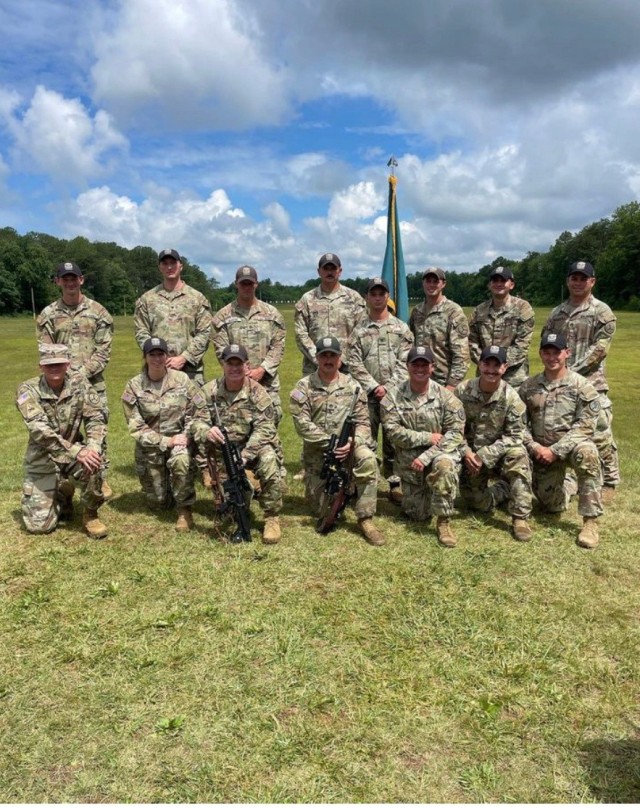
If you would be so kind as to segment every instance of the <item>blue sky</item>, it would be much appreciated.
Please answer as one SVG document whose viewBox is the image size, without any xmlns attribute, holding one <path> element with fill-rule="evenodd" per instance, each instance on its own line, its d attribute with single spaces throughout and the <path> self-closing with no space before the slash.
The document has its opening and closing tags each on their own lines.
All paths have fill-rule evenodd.
<svg viewBox="0 0 640 808">
<path fill-rule="evenodd" d="M 639 196 L 640 190 L 640 4 L 634 0 L 395 0 L 152 0 L 68 2 L 4 0 L 0 12 L 5 48 L 0 68 L 0 225 L 72 238 L 77 235 L 133 246 L 173 247 L 226 284 L 239 264 L 252 263 L 263 277 L 296 283 L 314 276 L 319 254 L 330 250 L 342 256 L 345 277 L 378 273 L 385 246 L 387 158 L 396 154 L 404 253 L 409 272 L 434 263 L 451 270 L 474 271 L 500 255 L 517 259 L 531 250 L 546 250 L 563 230 L 577 230 Z"/>
</svg>

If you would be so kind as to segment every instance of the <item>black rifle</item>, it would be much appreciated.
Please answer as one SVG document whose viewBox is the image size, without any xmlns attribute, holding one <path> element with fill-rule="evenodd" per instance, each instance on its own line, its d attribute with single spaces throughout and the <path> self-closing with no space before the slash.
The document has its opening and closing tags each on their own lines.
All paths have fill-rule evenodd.
<svg viewBox="0 0 640 808">
<path fill-rule="evenodd" d="M 242 459 L 237 445 L 230 441 L 228 432 L 221 422 L 217 406 L 214 401 L 213 405 L 215 424 L 222 432 L 225 442 L 219 446 L 225 466 L 226 478 L 222 484 L 221 501 L 218 500 L 217 509 L 218 513 L 223 515 L 232 510 L 237 526 L 235 531 L 229 539 L 231 543 L 251 542 L 250 515 L 250 498 L 253 490 L 247 478 Z M 208 459 L 210 473 L 220 492 L 219 477 L 210 453 Z"/>
<path fill-rule="evenodd" d="M 316 526 L 317 531 L 322 534 L 327 533 L 332 529 L 336 521 L 340 516 L 354 493 L 352 482 L 352 471 L 354 451 L 354 443 L 348 455 L 342 462 L 336 458 L 336 449 L 346 445 L 350 438 L 354 438 L 355 429 L 354 412 L 360 390 L 358 387 L 354 393 L 352 402 L 339 434 L 332 434 L 329 443 L 325 452 L 320 476 L 325 482 L 321 498 L 320 513 Z"/>
</svg>

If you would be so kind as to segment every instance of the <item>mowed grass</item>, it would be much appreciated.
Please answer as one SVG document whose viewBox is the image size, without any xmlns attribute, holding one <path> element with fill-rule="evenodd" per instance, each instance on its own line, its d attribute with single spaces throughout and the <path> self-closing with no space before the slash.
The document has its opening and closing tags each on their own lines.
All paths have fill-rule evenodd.
<svg viewBox="0 0 640 808">
<path fill-rule="evenodd" d="M 448 551 L 437 546 L 432 526 L 407 524 L 381 496 L 378 519 L 389 540 L 386 547 L 370 548 L 357 533 L 352 511 L 343 527 L 327 537 L 315 534 L 301 483 L 290 482 L 283 515 L 283 542 L 275 547 L 221 544 L 212 525 L 213 505 L 200 487 L 192 534 L 176 534 L 171 514 L 159 519 L 146 512 L 133 467 L 133 444 L 126 431 L 118 396 L 141 365 L 130 318 L 119 318 L 109 370 L 111 483 L 117 495 L 101 512 L 111 534 L 105 542 L 90 541 L 81 533 L 79 517 L 49 536 L 29 536 L 20 525 L 20 493 L 26 432 L 14 405 L 16 384 L 36 373 L 37 357 L 31 319 L 0 320 L 6 368 L 1 389 L 0 512 L 0 632 L 0 800 L 14 802 L 484 802 L 632 802 L 640 800 L 639 680 L 640 554 L 637 535 L 640 315 L 622 314 L 608 369 L 625 484 L 601 522 L 602 546 L 590 553 L 574 546 L 578 520 L 574 507 L 558 525 L 536 515 L 534 541 L 524 546 L 509 538 L 509 517 L 502 511 L 487 519 L 461 513 L 454 522 L 460 545 Z M 300 372 L 289 307 L 287 349 L 282 376 L 284 403 Z M 300 445 L 287 413 L 281 427 L 288 467 L 298 470 Z M 209 351 L 207 377 L 217 374 L 217 362 Z M 263 521 L 255 508 L 256 539 Z M 548 312 L 537 311 L 538 331 Z M 533 348 L 533 370 L 541 367 Z"/>
</svg>

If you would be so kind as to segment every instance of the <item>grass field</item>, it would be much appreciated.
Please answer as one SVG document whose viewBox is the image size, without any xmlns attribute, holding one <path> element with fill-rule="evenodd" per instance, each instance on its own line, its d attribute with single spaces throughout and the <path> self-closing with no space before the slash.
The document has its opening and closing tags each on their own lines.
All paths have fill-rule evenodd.
<svg viewBox="0 0 640 808">
<path fill-rule="evenodd" d="M 591 552 L 576 548 L 576 506 L 559 525 L 536 515 L 534 541 L 524 546 L 509 538 L 509 518 L 502 510 L 487 520 L 460 513 L 455 522 L 459 546 L 447 552 L 437 545 L 432 526 L 410 525 L 381 497 L 379 521 L 389 540 L 384 548 L 369 548 L 357 533 L 352 511 L 345 527 L 328 536 L 318 536 L 306 511 L 302 483 L 292 483 L 284 506 L 282 544 L 229 546 L 212 538 L 212 504 L 200 487 L 193 533 L 176 534 L 172 514 L 158 520 L 146 512 L 133 467 L 133 444 L 126 431 L 118 398 L 126 381 L 141 367 L 130 318 L 119 318 L 107 379 L 112 411 L 110 432 L 111 482 L 117 496 L 100 512 L 111 531 L 106 542 L 91 541 L 81 533 L 79 519 L 47 536 L 29 536 L 20 525 L 20 493 L 26 432 L 14 405 L 15 387 L 38 371 L 32 320 L 0 320 L 0 337 L 8 367 L 0 391 L 0 551 L 0 626 L 3 652 L 0 664 L 0 800 L 4 802 L 485 802 L 632 802 L 640 800 L 640 552 L 638 538 L 640 371 L 640 315 L 622 314 L 609 365 L 615 432 L 620 448 L 624 484 L 601 522 L 601 547 Z M 284 400 L 300 374 L 290 308 L 286 313 L 289 330 L 283 373 Z M 298 470 L 300 445 L 287 414 L 281 428 L 289 470 Z M 209 351 L 207 377 L 218 371 Z M 533 370 L 541 368 L 534 349 Z"/>
</svg>

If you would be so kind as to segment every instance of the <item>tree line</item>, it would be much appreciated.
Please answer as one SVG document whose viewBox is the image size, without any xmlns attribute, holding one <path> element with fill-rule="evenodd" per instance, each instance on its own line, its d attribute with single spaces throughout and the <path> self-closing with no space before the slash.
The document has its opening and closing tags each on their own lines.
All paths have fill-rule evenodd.
<svg viewBox="0 0 640 808">
<path fill-rule="evenodd" d="M 515 293 L 535 306 L 550 306 L 559 303 L 564 294 L 566 270 L 573 261 L 589 260 L 596 269 L 598 297 L 617 310 L 640 311 L 640 203 L 632 202 L 618 208 L 611 216 L 586 226 L 577 233 L 563 232 L 546 253 L 530 252 L 520 261 L 501 257 L 475 271 L 463 272 L 447 272 L 447 296 L 463 306 L 475 306 L 486 297 L 489 273 L 498 265 L 513 270 L 516 283 Z M 129 250 L 112 242 L 92 242 L 82 237 L 66 240 L 35 232 L 19 235 L 13 228 L 2 228 L 0 232 L 0 315 L 11 315 L 40 310 L 59 296 L 53 278 L 56 265 L 71 259 L 83 269 L 86 293 L 100 302 L 113 314 L 132 314 L 136 298 L 159 282 L 156 250 L 141 245 Z M 197 265 L 184 258 L 184 280 L 203 293 L 216 310 L 235 298 L 234 284 L 222 288 L 216 279 L 208 277 Z M 260 281 L 257 293 L 263 301 L 275 303 L 298 301 L 302 294 L 318 284 L 317 276 L 300 285 L 289 285 L 266 278 Z M 407 275 L 409 299 L 422 299 L 422 271 Z M 344 284 L 365 294 L 367 278 L 343 279 Z"/>
</svg>

